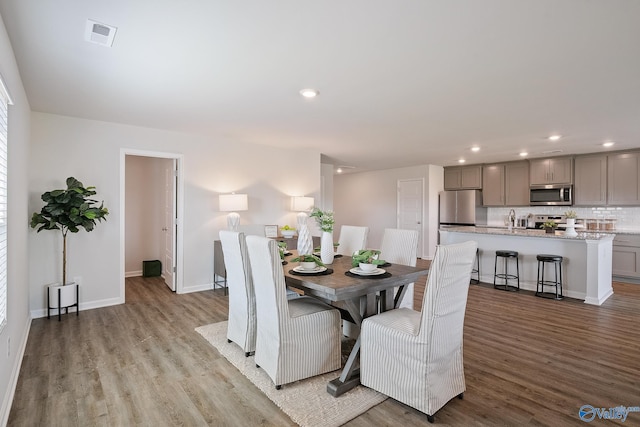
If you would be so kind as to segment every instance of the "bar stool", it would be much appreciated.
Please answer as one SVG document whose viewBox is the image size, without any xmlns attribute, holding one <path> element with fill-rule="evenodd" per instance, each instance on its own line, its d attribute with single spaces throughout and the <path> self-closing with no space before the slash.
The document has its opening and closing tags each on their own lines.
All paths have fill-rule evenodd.
<svg viewBox="0 0 640 427">
<path fill-rule="evenodd" d="M 537 277 L 536 296 L 558 300 L 563 299 L 562 290 L 562 267 L 563 257 L 558 255 L 540 254 L 537 257 L 538 264 Z M 545 274 L 544 272 L 546 263 L 553 263 L 555 275 L 554 280 L 545 280 Z M 551 286 L 555 287 L 555 293 L 551 292 L 544 292 L 544 286 Z"/>
<path fill-rule="evenodd" d="M 519 278 L 519 260 L 518 258 L 519 254 L 517 251 L 499 250 L 496 253 L 494 267 L 494 288 L 496 289 L 508 291 L 519 291 L 520 287 Z M 516 274 L 508 274 L 508 262 L 510 258 L 515 258 L 516 264 Z M 503 258 L 504 272 L 502 273 L 497 273 L 497 267 L 498 257 Z M 509 280 L 517 280 L 517 286 L 509 285 Z M 504 280 L 504 284 L 496 284 L 496 279 L 498 278 Z"/>
<path fill-rule="evenodd" d="M 477 249 L 476 252 L 476 258 L 475 262 L 476 264 L 476 268 L 473 268 L 471 272 L 472 275 L 475 274 L 477 275 L 477 279 L 472 279 L 470 280 L 476 284 L 480 284 L 480 276 L 479 257 L 479 249 Z"/>
</svg>

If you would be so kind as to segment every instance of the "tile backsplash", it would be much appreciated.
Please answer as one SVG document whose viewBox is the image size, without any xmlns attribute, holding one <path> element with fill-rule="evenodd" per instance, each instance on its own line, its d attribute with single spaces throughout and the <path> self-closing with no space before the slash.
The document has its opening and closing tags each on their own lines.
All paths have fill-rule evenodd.
<svg viewBox="0 0 640 427">
<path fill-rule="evenodd" d="M 533 207 L 514 207 L 517 218 L 524 217 L 531 213 L 535 215 L 562 215 L 568 210 L 576 211 L 579 219 L 616 219 L 616 228 L 621 229 L 636 229 L 640 230 L 640 207 L 586 207 L 564 206 L 560 207 L 548 206 L 537 206 Z M 511 207 L 488 208 L 487 215 L 488 225 L 495 226 L 503 226 Z"/>
</svg>

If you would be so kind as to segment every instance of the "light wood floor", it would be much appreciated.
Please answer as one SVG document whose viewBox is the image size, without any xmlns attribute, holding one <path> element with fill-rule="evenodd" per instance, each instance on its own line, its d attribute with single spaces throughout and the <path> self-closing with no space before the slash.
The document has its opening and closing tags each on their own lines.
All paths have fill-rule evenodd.
<svg viewBox="0 0 640 427">
<path fill-rule="evenodd" d="M 37 319 L 33 321 L 9 421 L 9 426 L 166 426 L 173 425 L 196 426 L 282 426 L 294 423 L 194 331 L 195 327 L 227 319 L 227 299 L 220 290 L 181 295 L 172 294 L 157 278 L 127 278 L 126 304 L 87 311 L 58 320 Z M 499 291 L 483 285 L 471 285 L 465 325 L 464 351 L 467 388 L 463 400 L 454 399 L 436 414 L 436 425 L 487 425 L 534 426 L 585 425 L 578 417 L 578 409 L 586 403 L 597 407 L 640 406 L 640 286 L 614 283 L 615 294 L 599 308 L 573 300 L 556 301 L 537 298 L 526 292 L 514 293 Z M 346 425 L 355 427 L 395 425 L 410 426 L 429 426 L 424 415 L 393 400 L 389 399 Z M 624 425 L 640 425 L 640 413 L 631 413 Z"/>
</svg>

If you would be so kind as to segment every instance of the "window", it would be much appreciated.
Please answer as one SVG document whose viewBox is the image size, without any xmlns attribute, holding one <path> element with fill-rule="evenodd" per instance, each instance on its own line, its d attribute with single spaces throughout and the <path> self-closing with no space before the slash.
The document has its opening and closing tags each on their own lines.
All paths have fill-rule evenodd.
<svg viewBox="0 0 640 427">
<path fill-rule="evenodd" d="M 8 106 L 11 102 L 4 83 L 0 76 L 0 332 L 5 325 L 7 316 L 7 163 L 7 142 Z"/>
</svg>

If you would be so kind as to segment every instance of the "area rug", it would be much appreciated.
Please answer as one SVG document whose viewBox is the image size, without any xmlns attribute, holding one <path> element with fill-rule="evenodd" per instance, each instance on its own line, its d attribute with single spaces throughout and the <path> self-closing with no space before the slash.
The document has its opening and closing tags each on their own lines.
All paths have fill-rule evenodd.
<svg viewBox="0 0 640 427">
<path fill-rule="evenodd" d="M 226 338 L 227 322 L 225 321 L 196 328 L 195 330 L 200 334 L 246 377 L 295 422 L 303 427 L 339 426 L 367 411 L 374 406 L 384 401 L 388 397 L 363 386 L 359 386 L 336 398 L 328 394 L 326 390 L 327 383 L 339 376 L 340 371 L 336 371 L 293 383 L 284 385 L 281 390 L 276 390 L 272 381 L 262 369 L 256 368 L 254 356 L 246 357 L 240 347 L 233 343 L 228 343 Z"/>
</svg>

